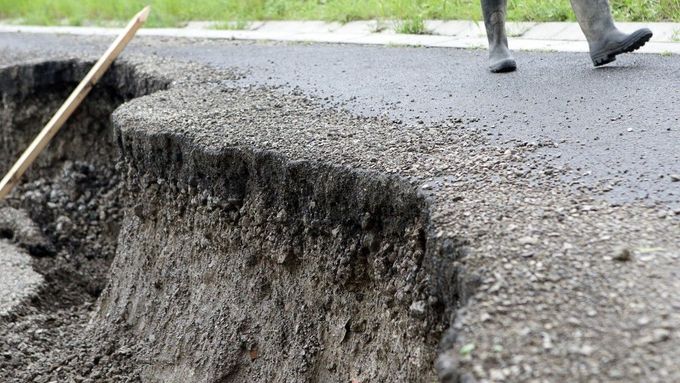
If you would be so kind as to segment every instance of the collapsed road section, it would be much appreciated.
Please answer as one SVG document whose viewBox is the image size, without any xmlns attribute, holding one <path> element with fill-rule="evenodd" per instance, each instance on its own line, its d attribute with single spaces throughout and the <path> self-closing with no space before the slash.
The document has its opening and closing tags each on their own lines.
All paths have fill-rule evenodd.
<svg viewBox="0 0 680 383">
<path fill-rule="evenodd" d="M 112 130 L 108 114 L 123 101 L 168 87 L 168 81 L 142 72 L 131 64 L 117 65 L 80 112 L 10 200 L 10 204 L 27 211 L 55 245 L 57 255 L 36 257 L 36 269 L 47 276 L 42 292 L 6 317 L 3 371 L 8 379 L 70 378 L 80 376 L 121 380 L 198 381 L 345 380 L 349 377 L 432 379 L 436 345 L 445 325 L 443 307 L 430 291 L 429 276 L 425 266 L 427 206 L 414 187 L 396 177 L 311 161 L 293 161 L 277 153 L 239 145 L 219 146 L 195 141 L 181 132 L 194 130 L 190 121 L 178 121 L 179 130 L 168 134 L 124 111 L 114 114 Z M 4 69 L 4 105 L 6 162 L 41 125 L 35 111 L 47 113 L 87 67 L 86 63 L 54 61 L 34 66 L 17 66 Z M 63 342 L 76 348 L 32 352 L 31 336 L 20 332 L 54 309 L 70 305 L 90 305 L 99 296 L 93 318 L 82 333 L 51 334 L 50 343 Z M 159 92 L 157 102 L 177 97 L 170 92 Z M 269 92 L 255 91 L 252 96 L 275 100 Z M 29 350 L 15 351 L 24 344 Z"/>
<path fill-rule="evenodd" d="M 678 289 L 678 220 L 639 205 L 615 206 L 562 188 L 557 171 L 544 171 L 525 155 L 532 147 L 492 148 L 460 119 L 415 127 L 380 118 L 360 118 L 310 99 L 297 90 L 237 87 L 229 82 L 236 73 L 140 57 L 118 63 L 7 203 L 20 210 L 43 232 L 53 249 L 32 255 L 32 268 L 44 278 L 39 288 L 0 318 L 0 377 L 4 381 L 69 381 L 257 382 L 510 381 L 607 378 L 628 381 L 671 381 L 680 374 L 673 361 L 680 357 L 678 330 L 680 304 L 672 293 Z M 88 67 L 87 62 L 56 60 L 0 67 L 2 164 L 8 164 Z M 12 246 L 22 246 L 12 235 L 7 236 Z"/>
</svg>

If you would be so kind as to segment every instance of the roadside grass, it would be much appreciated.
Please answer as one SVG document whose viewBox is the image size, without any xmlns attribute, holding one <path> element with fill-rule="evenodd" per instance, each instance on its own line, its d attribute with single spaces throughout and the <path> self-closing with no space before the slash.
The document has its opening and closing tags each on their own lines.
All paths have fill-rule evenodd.
<svg viewBox="0 0 680 383">
<path fill-rule="evenodd" d="M 154 8 L 148 25 L 159 27 L 183 26 L 187 21 L 198 20 L 225 22 L 228 27 L 230 22 L 243 23 L 247 21 L 266 20 L 321 20 L 345 22 L 370 19 L 385 20 L 401 20 L 397 25 L 398 29 L 412 33 L 424 33 L 423 19 L 454 19 L 481 20 L 480 0 L 198 0 L 191 2 L 180 0 L 117 0 L 113 1 L 85 0 L 0 0 L 0 19 L 19 19 L 23 24 L 56 25 L 62 24 L 73 25 L 122 23 L 149 2 Z M 619 21 L 680 21 L 680 0 L 611 0 L 614 16 Z M 509 0 L 508 19 L 514 21 L 558 21 L 573 20 L 574 16 L 568 0 Z"/>
<path fill-rule="evenodd" d="M 427 33 L 425 25 L 424 19 L 420 17 L 412 17 L 414 18 L 404 20 L 399 22 L 396 27 L 396 32 L 400 33 L 411 34 L 423 34 Z"/>
<path fill-rule="evenodd" d="M 243 30 L 249 28 L 250 22 L 243 20 L 237 20 L 235 21 L 222 21 L 217 23 L 211 27 L 212 29 L 225 30 Z"/>
<path fill-rule="evenodd" d="M 680 42 L 680 29 L 674 29 L 672 34 L 671 36 L 671 40 L 675 42 Z"/>
</svg>

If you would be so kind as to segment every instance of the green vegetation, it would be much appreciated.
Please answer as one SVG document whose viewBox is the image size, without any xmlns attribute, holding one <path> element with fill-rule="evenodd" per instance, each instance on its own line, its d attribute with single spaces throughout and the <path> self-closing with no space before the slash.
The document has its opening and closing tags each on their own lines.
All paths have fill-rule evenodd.
<svg viewBox="0 0 680 383">
<path fill-rule="evenodd" d="M 52 25 L 57 24 L 82 25 L 88 23 L 98 24 L 119 23 L 127 19 L 149 2 L 154 7 L 149 24 L 153 26 L 180 26 L 188 20 L 198 20 L 242 23 L 251 20 L 321 20 L 345 22 L 368 19 L 387 20 L 391 19 L 402 20 L 398 29 L 421 34 L 424 30 L 423 19 L 467 19 L 480 20 L 481 14 L 479 0 L 197 0 L 193 1 L 177 0 L 116 0 L 112 1 L 86 0 L 0 0 L 0 18 L 19 20 L 26 24 Z M 616 19 L 622 21 L 680 21 L 680 0 L 611 0 Z M 509 20 L 522 21 L 553 21 L 574 20 L 568 0 L 510 0 L 508 14 Z"/>
<path fill-rule="evenodd" d="M 249 23 L 250 22 L 243 20 L 238 20 L 234 21 L 221 21 L 212 26 L 212 29 L 227 30 L 242 30 L 247 28 Z"/>
<path fill-rule="evenodd" d="M 475 344 L 473 343 L 468 343 L 461 347 L 460 352 L 461 355 L 464 356 L 468 356 L 473 352 L 475 348 Z"/>
<path fill-rule="evenodd" d="M 680 29 L 674 29 L 671 38 L 671 40 L 675 42 L 680 42 Z"/>
<path fill-rule="evenodd" d="M 414 17 L 398 22 L 396 30 L 398 33 L 415 34 L 423 34 L 427 33 L 425 26 L 424 19 L 421 17 Z"/>
</svg>

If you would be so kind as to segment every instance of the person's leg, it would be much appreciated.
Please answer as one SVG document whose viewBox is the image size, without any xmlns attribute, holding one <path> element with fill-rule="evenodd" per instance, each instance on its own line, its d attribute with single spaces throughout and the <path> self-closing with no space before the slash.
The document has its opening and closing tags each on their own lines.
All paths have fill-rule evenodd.
<svg viewBox="0 0 680 383">
<path fill-rule="evenodd" d="M 643 46 L 652 37 L 652 33 L 648 28 L 643 28 L 636 31 L 629 35 L 621 32 L 615 27 L 612 17 L 609 5 L 608 0 L 571 0 L 571 4 L 581 28 L 589 43 L 591 58 L 595 66 L 603 65 L 616 60 L 616 55 L 627 52 L 631 52 Z"/>
<path fill-rule="evenodd" d="M 482 7 L 489 46 L 489 70 L 494 73 L 501 72 L 509 72 L 516 70 L 516 63 L 508 47 L 508 43 L 505 28 L 505 20 L 507 5 L 507 0 L 481 0 Z"/>
</svg>

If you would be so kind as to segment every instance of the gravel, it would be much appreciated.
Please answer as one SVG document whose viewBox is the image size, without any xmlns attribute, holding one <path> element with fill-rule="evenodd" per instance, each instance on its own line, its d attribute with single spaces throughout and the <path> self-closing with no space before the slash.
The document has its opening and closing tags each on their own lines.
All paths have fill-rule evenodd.
<svg viewBox="0 0 680 383">
<path fill-rule="evenodd" d="M 22 280 L 13 286 L 4 286 L 0 291 L 18 295 L 10 308 L 0 313 L 0 380 L 8 382 L 53 381 L 47 378 L 55 368 L 67 369 L 86 355 L 94 358 L 101 352 L 102 346 L 83 334 L 95 301 L 106 283 L 106 273 L 115 251 L 115 244 L 107 231 L 117 213 L 119 203 L 115 191 L 118 180 L 110 175 L 111 169 L 97 169 L 93 164 L 66 161 L 55 177 L 30 178 L 4 203 L 23 208 L 3 207 L 0 211 L 0 227 L 12 227 L 12 244 L 0 242 L 1 267 L 14 266 L 2 275 L 14 275 L 10 282 Z M 50 249 L 49 256 L 43 251 L 28 252 L 28 249 Z M 90 352 L 96 345 L 96 352 Z M 9 282 L 3 277 L 3 283 Z"/>
<path fill-rule="evenodd" d="M 0 280 L 0 317 L 8 315 L 18 305 L 36 294 L 44 282 L 42 276 L 34 271 L 30 264 L 30 256 L 21 250 L 3 240 L 0 240 L 0 275 L 4 275 Z"/>
</svg>

